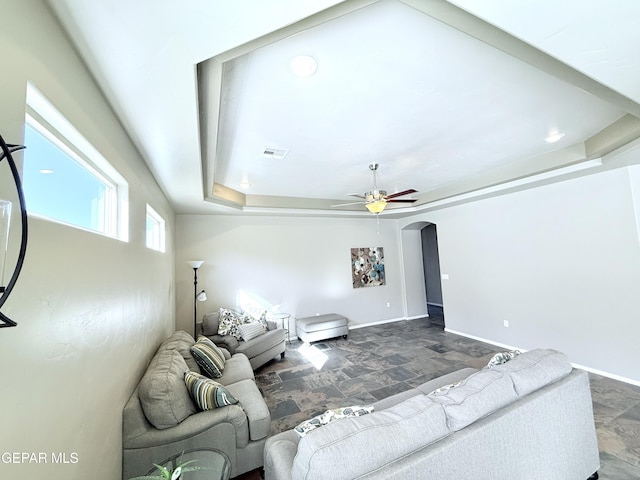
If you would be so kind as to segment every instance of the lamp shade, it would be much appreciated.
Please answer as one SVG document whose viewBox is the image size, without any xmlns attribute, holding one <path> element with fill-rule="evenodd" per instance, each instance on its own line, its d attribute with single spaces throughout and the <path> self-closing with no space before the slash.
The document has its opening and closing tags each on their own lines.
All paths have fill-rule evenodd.
<svg viewBox="0 0 640 480">
<path fill-rule="evenodd" d="M 198 293 L 196 297 L 197 301 L 198 301 L 202 302 L 207 300 L 206 292 L 204 290 L 199 293 Z"/>
<path fill-rule="evenodd" d="M 186 262 L 193 268 L 196 269 L 200 267 L 206 261 L 198 260 L 191 260 L 189 261 Z"/>
</svg>

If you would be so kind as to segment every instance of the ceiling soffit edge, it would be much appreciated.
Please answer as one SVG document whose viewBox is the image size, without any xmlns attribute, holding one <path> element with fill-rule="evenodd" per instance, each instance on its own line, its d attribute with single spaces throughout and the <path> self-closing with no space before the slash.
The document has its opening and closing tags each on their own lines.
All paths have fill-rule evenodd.
<svg viewBox="0 0 640 480">
<path fill-rule="evenodd" d="M 588 158 L 599 157 L 615 151 L 639 138 L 640 138 L 640 118 L 627 114 L 591 137 L 585 141 L 586 154 Z"/>
</svg>

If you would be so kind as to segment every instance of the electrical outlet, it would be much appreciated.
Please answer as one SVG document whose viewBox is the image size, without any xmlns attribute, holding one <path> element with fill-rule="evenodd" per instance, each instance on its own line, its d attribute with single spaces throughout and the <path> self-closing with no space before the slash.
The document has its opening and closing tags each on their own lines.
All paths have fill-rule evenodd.
<svg viewBox="0 0 640 480">
<path fill-rule="evenodd" d="M 508 328 L 509 326 L 509 322 L 508 320 L 504 320 L 503 323 L 505 328 Z"/>
<path fill-rule="evenodd" d="M 387 302 L 386 304 L 387 308 L 390 308 L 390 302 Z"/>
</svg>

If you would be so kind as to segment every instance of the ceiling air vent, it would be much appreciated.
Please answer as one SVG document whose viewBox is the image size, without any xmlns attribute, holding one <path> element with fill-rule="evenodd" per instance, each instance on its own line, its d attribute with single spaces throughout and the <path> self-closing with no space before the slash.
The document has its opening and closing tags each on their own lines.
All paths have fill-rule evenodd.
<svg viewBox="0 0 640 480">
<path fill-rule="evenodd" d="M 279 148 L 275 147 L 265 147 L 263 151 L 263 156 L 268 158 L 279 159 L 284 159 L 287 154 L 290 153 L 288 149 Z"/>
</svg>

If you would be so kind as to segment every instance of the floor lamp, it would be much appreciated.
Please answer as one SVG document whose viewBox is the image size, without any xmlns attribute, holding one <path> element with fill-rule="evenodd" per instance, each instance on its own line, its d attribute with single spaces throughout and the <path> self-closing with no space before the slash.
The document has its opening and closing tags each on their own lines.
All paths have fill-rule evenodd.
<svg viewBox="0 0 640 480">
<path fill-rule="evenodd" d="M 20 249 L 14 270 L 7 285 L 4 282 L 4 275 L 7 251 L 9 240 L 9 231 L 11 215 L 11 201 L 0 199 L 0 308 L 2 307 L 10 294 L 16 282 L 22 268 L 26 252 L 27 240 L 27 213 L 22 185 L 18 169 L 12 156 L 12 153 L 23 149 L 26 147 L 19 145 L 6 144 L 4 140 L 0 135 L 0 162 L 6 158 L 7 163 L 10 169 L 15 185 L 19 202 L 21 223 L 22 224 Z M 0 328 L 17 326 L 17 322 L 10 319 L 0 311 Z"/>
<path fill-rule="evenodd" d="M 194 339 L 197 339 L 197 333 L 196 329 L 197 321 L 197 301 L 206 301 L 207 299 L 205 290 L 198 292 L 197 283 L 197 271 L 205 261 L 196 260 L 198 261 L 186 261 L 193 269 L 194 273 L 194 312 L 193 327 Z"/>
</svg>

